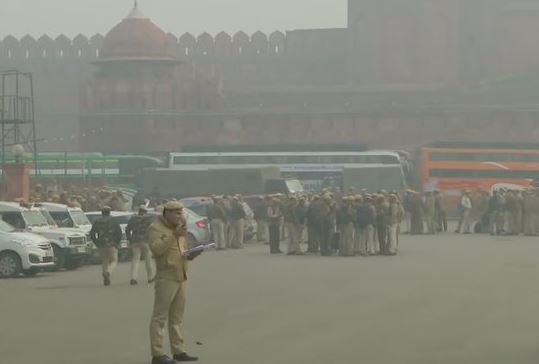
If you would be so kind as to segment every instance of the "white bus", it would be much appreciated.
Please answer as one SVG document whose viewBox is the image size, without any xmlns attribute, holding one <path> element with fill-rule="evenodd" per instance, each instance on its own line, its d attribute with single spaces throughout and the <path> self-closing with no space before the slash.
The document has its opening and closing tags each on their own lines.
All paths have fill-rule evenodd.
<svg viewBox="0 0 539 364">
<path fill-rule="evenodd" d="M 231 152 L 171 153 L 169 157 L 169 168 L 174 170 L 195 171 L 214 169 L 230 169 L 276 167 L 280 169 L 283 178 L 290 178 L 302 180 L 306 190 L 317 190 L 321 188 L 326 180 L 340 180 L 342 186 L 342 174 L 345 169 L 354 169 L 377 165 L 401 167 L 401 160 L 398 153 L 390 151 L 379 151 L 357 152 L 350 151 L 336 152 Z"/>
</svg>

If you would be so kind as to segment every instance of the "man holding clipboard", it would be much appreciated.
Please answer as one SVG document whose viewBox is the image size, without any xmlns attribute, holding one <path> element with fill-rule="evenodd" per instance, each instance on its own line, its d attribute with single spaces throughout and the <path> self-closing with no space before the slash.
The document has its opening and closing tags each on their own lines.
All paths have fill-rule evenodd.
<svg viewBox="0 0 539 364">
<path fill-rule="evenodd" d="M 185 306 L 188 262 L 193 260 L 202 253 L 205 247 L 189 250 L 187 242 L 187 230 L 186 223 L 183 213 L 183 205 L 177 201 L 170 201 L 164 205 L 163 213 L 148 229 L 148 239 L 151 250 L 156 261 L 155 296 L 153 312 L 150 327 L 150 336 L 152 359 L 152 364 L 172 364 L 176 362 L 196 361 L 199 359 L 186 354 L 182 329 L 182 325 Z M 166 355 L 164 347 L 164 331 L 167 322 L 171 349 L 173 356 L 172 360 Z"/>
</svg>

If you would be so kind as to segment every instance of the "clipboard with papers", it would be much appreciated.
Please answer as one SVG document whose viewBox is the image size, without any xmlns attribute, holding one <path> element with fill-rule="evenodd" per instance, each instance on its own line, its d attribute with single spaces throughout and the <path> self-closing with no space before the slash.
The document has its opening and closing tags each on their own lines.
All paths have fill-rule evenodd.
<svg viewBox="0 0 539 364">
<path fill-rule="evenodd" d="M 199 245 L 184 252 L 183 254 L 184 256 L 188 256 L 195 253 L 202 252 L 211 248 L 215 247 L 216 244 L 215 243 L 211 243 L 209 244 L 205 244 Z"/>
</svg>

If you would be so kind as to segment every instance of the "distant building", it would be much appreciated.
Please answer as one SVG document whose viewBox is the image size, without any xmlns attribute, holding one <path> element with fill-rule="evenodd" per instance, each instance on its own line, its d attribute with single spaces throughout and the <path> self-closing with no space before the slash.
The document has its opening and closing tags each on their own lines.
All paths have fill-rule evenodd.
<svg viewBox="0 0 539 364">
<path fill-rule="evenodd" d="M 135 152 L 173 150 L 181 143 L 181 130 L 177 125 L 185 112 L 218 110 L 222 104 L 217 84 L 212 84 L 211 75 L 197 75 L 182 73 L 181 66 L 174 47 L 165 33 L 142 14 L 138 8 L 134 8 L 125 19 L 111 30 L 105 37 L 97 59 L 94 63 L 97 68 L 91 80 L 82 85 L 80 100 L 80 134 L 81 148 L 86 151 L 123 152 Z"/>
<path fill-rule="evenodd" d="M 539 137 L 539 108 L 535 109 L 534 78 L 539 90 L 539 2 L 530 0 L 349 0 L 347 28 L 296 30 L 266 34 L 259 32 L 249 35 L 243 32 L 176 36 L 163 31 L 136 8 L 106 35 L 49 38 L 45 35 L 36 40 L 29 36 L 19 39 L 9 35 L 0 41 L 0 69 L 13 68 L 33 72 L 36 90 L 37 134 L 41 150 L 83 150 L 121 153 L 177 150 L 181 145 L 323 143 L 366 143 L 374 147 L 409 147 L 437 139 L 496 140 L 534 140 Z M 522 93 L 514 93 L 511 89 L 485 96 L 484 92 L 518 81 L 524 79 L 527 89 Z M 520 127 L 507 129 L 508 122 Z"/>
</svg>

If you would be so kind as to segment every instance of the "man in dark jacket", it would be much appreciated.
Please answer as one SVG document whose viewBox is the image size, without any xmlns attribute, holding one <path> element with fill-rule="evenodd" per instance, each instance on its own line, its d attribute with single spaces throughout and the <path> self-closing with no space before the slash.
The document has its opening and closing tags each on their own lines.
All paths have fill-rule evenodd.
<svg viewBox="0 0 539 364">
<path fill-rule="evenodd" d="M 93 224 L 90 233 L 90 238 L 98 248 L 99 250 L 102 263 L 102 272 L 105 287 L 111 284 L 110 277 L 116 266 L 118 261 L 118 251 L 121 243 L 122 235 L 122 231 L 119 224 L 112 219 L 111 215 L 111 209 L 108 205 L 102 208 L 102 217 L 96 220 Z"/>
<path fill-rule="evenodd" d="M 148 228 L 152 222 L 152 218 L 147 213 L 147 208 L 142 204 L 139 208 L 138 214 L 132 216 L 128 222 L 125 233 L 126 233 L 126 237 L 130 244 L 132 251 L 131 278 L 130 284 L 134 285 L 138 284 L 137 279 L 141 256 L 144 257 L 148 281 L 150 284 L 153 279 L 153 265 L 151 252 L 148 245 L 146 233 Z"/>
</svg>

